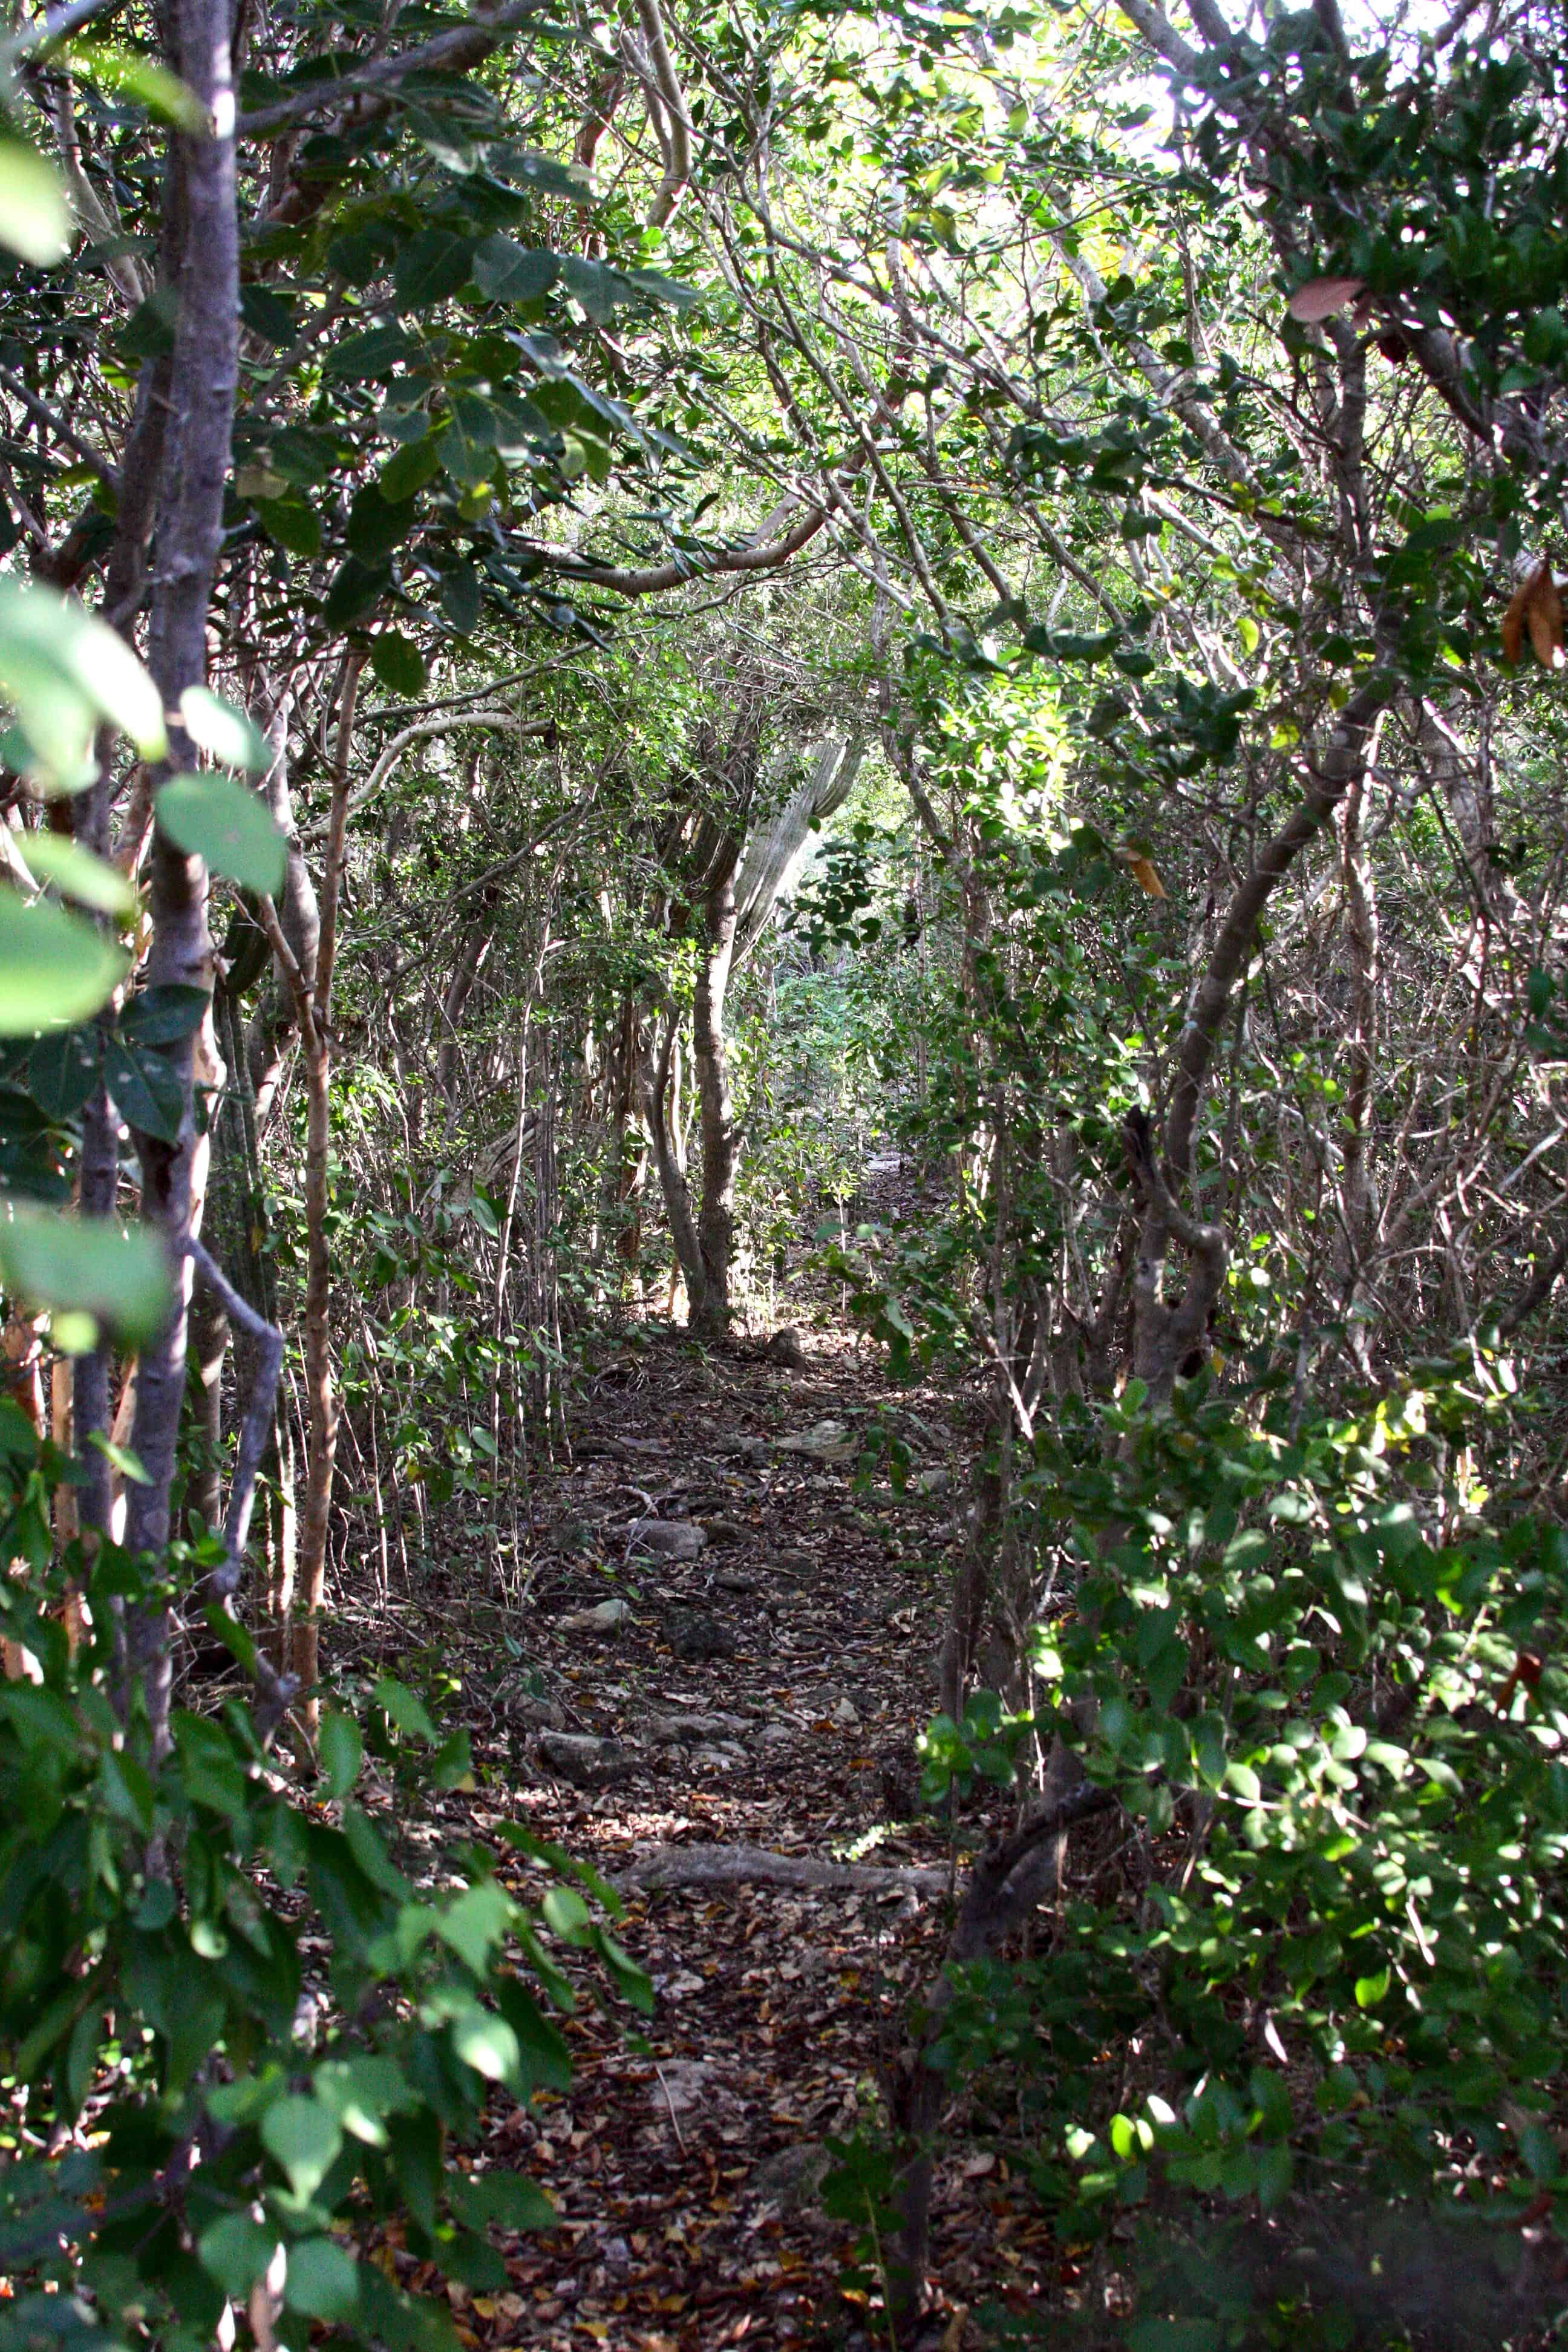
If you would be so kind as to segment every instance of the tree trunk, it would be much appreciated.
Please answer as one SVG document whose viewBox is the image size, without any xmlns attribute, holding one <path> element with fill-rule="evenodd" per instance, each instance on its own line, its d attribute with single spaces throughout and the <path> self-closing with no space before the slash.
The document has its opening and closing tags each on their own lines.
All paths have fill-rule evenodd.
<svg viewBox="0 0 1568 2352">
<path fill-rule="evenodd" d="M 341 877 L 345 853 L 350 757 L 361 656 L 351 654 L 345 667 L 338 719 L 333 783 L 319 935 L 310 1000 L 300 1007 L 308 1085 L 305 1194 L 307 1244 L 305 1339 L 308 1433 L 305 1497 L 299 1549 L 301 1612 L 294 1625 L 293 1668 L 305 1699 L 306 1720 L 312 1736 L 319 1721 L 320 1623 L 325 1598 L 325 1564 L 339 1418 L 331 1358 L 331 1255 L 327 1231 L 331 1112 L 331 1041 L 330 1016 Z"/>
<path fill-rule="evenodd" d="M 226 0 L 181 0 L 174 65 L 215 130 L 175 134 L 184 169 L 169 179 L 184 211 L 168 454 L 149 634 L 149 665 L 168 712 L 178 714 L 184 688 L 205 682 L 207 608 L 221 536 L 237 370 L 238 251 L 229 10 Z M 172 1064 L 184 1108 L 176 1141 L 140 1136 L 143 1213 L 165 1238 L 176 1304 L 165 1329 L 142 1351 L 132 1444 L 147 1475 L 127 1496 L 125 1539 L 131 1552 L 166 1552 L 185 1368 L 193 1224 L 201 1151 L 192 1105 L 196 1039 L 187 1036 L 158 1050 Z M 156 833 L 151 860 L 149 984 L 211 988 L 205 866 Z M 145 1705 L 154 1760 L 167 1751 L 173 1629 L 166 1605 L 127 1613 L 128 1662 Z M 171 758 L 175 765 L 195 765 L 194 749 L 179 723 L 171 728 Z"/>
<path fill-rule="evenodd" d="M 681 1147 L 679 1120 L 672 1102 L 678 1085 L 680 1014 L 672 1005 L 653 1068 L 645 1074 L 643 1085 L 646 1120 L 654 1163 L 663 1195 L 678 1265 L 686 1284 L 691 1316 L 694 1321 L 705 1298 L 707 1277 Z"/>
<path fill-rule="evenodd" d="M 710 888 L 706 906 L 707 940 L 697 986 L 694 1012 L 694 1048 L 700 1108 L 703 1162 L 698 1241 L 702 1270 L 702 1296 L 692 1295 L 691 1328 L 708 1337 L 722 1336 L 731 1317 L 730 1279 L 733 1244 L 733 1203 L 738 1154 L 724 1033 L 724 1008 L 736 929 L 733 865 Z"/>
</svg>

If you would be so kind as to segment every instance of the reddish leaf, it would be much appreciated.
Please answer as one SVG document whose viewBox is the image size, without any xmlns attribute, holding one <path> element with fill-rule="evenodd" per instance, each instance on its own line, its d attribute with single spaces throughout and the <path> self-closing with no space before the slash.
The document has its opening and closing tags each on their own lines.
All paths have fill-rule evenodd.
<svg viewBox="0 0 1568 2352">
<path fill-rule="evenodd" d="M 1289 316 L 1301 323 L 1320 323 L 1336 315 L 1363 293 L 1365 282 L 1357 278 L 1342 277 L 1326 277 L 1311 280 L 1298 289 L 1288 304 Z"/>
</svg>

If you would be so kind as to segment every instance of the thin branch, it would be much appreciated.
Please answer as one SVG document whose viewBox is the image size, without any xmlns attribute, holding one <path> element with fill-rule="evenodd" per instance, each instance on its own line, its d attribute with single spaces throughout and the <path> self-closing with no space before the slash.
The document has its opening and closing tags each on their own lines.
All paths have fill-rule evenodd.
<svg viewBox="0 0 1568 2352">
<path fill-rule="evenodd" d="M 483 61 L 505 37 L 542 9 L 543 0 L 509 0 L 509 4 L 475 16 L 468 25 L 441 34 L 414 48 L 346 74 L 331 82 L 237 118 L 237 137 L 252 139 L 287 127 L 348 99 L 373 93 L 392 92 L 410 72 L 462 71 Z"/>
<path fill-rule="evenodd" d="M 0 366 L 0 387 L 19 401 L 40 425 L 91 467 L 110 488 L 119 491 L 119 475 L 117 469 L 90 439 L 80 434 L 35 394 L 9 370 Z"/>
</svg>

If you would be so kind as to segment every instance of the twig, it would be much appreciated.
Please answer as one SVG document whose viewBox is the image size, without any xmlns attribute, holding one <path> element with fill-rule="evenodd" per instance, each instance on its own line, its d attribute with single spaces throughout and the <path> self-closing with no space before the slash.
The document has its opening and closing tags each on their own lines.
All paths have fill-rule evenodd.
<svg viewBox="0 0 1568 2352">
<path fill-rule="evenodd" d="M 80 434 L 8 369 L 0 366 L 0 386 L 20 402 L 34 418 L 96 472 L 109 488 L 119 490 L 119 471 L 91 440 Z"/>
<path fill-rule="evenodd" d="M 689 2155 L 680 2128 L 674 2102 L 661 2067 L 656 2059 L 655 2068 L 669 2110 L 672 2126 L 681 2155 L 685 2158 Z"/>
</svg>

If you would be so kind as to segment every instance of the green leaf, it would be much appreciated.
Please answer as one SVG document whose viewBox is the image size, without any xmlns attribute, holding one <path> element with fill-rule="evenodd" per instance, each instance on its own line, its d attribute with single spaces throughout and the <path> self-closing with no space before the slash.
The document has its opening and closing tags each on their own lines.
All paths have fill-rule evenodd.
<svg viewBox="0 0 1568 2352">
<path fill-rule="evenodd" d="M 281 889 L 287 872 L 287 840 L 265 804 L 252 791 L 222 773 L 207 772 L 177 776 L 156 794 L 154 807 L 158 824 L 177 847 L 204 858 L 211 869 L 245 887 L 273 895 Z"/>
<path fill-rule="evenodd" d="M 488 1971 L 492 1949 L 502 1942 L 516 1914 L 516 1904 L 497 1881 L 489 1879 L 474 1885 L 437 1916 L 436 1923 L 437 1935 L 481 1979 Z"/>
<path fill-rule="evenodd" d="M 64 259 L 70 249 L 74 224 L 64 184 L 53 166 L 33 147 L 15 138 L 0 138 L 0 244 L 32 265 L 44 268 Z"/>
<path fill-rule="evenodd" d="M 207 135 L 208 114 L 196 92 L 174 73 L 150 56 L 100 39 L 74 42 L 68 50 L 70 65 L 82 78 L 145 107 L 149 111 L 196 137 Z"/>
<path fill-rule="evenodd" d="M 391 585 L 391 570 L 385 563 L 369 565 L 352 554 L 342 562 L 330 585 L 322 611 L 330 629 L 342 633 L 370 615 Z"/>
<path fill-rule="evenodd" d="M 159 983 L 142 990 L 121 1013 L 119 1026 L 122 1038 L 147 1045 L 168 1045 L 194 1032 L 199 1025 L 212 999 L 206 990 L 180 983 Z"/>
<path fill-rule="evenodd" d="M 516 2035 L 507 2021 L 475 2003 L 460 2011 L 451 2021 L 452 2047 L 458 2057 L 487 2080 L 520 2084 L 521 2054 Z"/>
<path fill-rule="evenodd" d="M 373 641 L 370 653 L 370 665 L 376 677 L 392 691 L 407 698 L 423 693 L 427 681 L 426 665 L 417 646 L 408 637 L 396 631 L 384 630 Z"/>
<path fill-rule="evenodd" d="M 25 1036 L 72 1026 L 100 1010 L 125 973 L 129 961 L 123 951 L 84 919 L 45 900 L 25 903 L 14 889 L 0 883 L 0 1036 Z"/>
<path fill-rule="evenodd" d="M 352 1717 L 341 1713 L 330 1713 L 321 1721 L 319 1742 L 321 1760 L 327 1779 L 329 1794 L 335 1800 L 345 1798 L 354 1785 L 363 1764 L 363 1746 L 358 1725 Z"/>
<path fill-rule="evenodd" d="M 441 591 L 441 608 L 458 635 L 470 635 L 479 618 L 482 599 L 479 576 L 471 568 L 462 567 L 447 572 L 443 580 Z"/>
<path fill-rule="evenodd" d="M 359 490 L 352 505 L 347 530 L 348 545 L 354 555 L 368 564 L 379 563 L 409 535 L 416 517 L 412 499 L 398 503 L 390 502 L 382 484 L 370 484 Z"/>
<path fill-rule="evenodd" d="M 515 2231 L 549 2229 L 557 2226 L 559 2216 L 553 2202 L 537 2182 L 525 2175 L 491 2170 L 480 2176 L 451 2175 L 448 2179 L 448 2202 L 466 2223 L 475 2229 L 491 2225 Z"/>
<path fill-rule="evenodd" d="M 279 499 L 257 497 L 249 501 L 269 536 L 287 552 L 309 560 L 321 553 L 323 537 L 320 514 L 301 498 Z"/>
<path fill-rule="evenodd" d="M 1391 1970 L 1385 1967 L 1373 1975 L 1369 1975 L 1357 1979 L 1354 1986 L 1354 1997 L 1358 2007 L 1365 2010 L 1376 2007 L 1387 1995 L 1391 1982 Z"/>
<path fill-rule="evenodd" d="M 276 348 L 282 348 L 293 342 L 298 326 L 293 305 L 264 286 L 251 282 L 242 285 L 240 291 L 240 310 L 243 325 Z"/>
<path fill-rule="evenodd" d="M 481 292 L 490 299 L 524 303 L 541 300 L 555 282 L 560 269 L 556 254 L 545 249 L 528 249 L 499 233 L 484 239 L 474 255 L 473 276 Z"/>
<path fill-rule="evenodd" d="M 264 2145 L 287 2172 L 295 2195 L 305 2200 L 314 2195 L 341 2149 L 342 2131 L 335 2116 L 317 2099 L 302 2095 L 289 2095 L 271 2105 L 261 2121 L 260 2135 Z"/>
<path fill-rule="evenodd" d="M 455 296 L 469 279 L 475 251 L 473 241 L 445 229 L 432 228 L 421 231 L 400 246 L 394 263 L 394 283 L 400 308 L 412 310 L 427 307 Z"/>
<path fill-rule="evenodd" d="M 132 1129 L 171 1144 L 177 1143 L 186 1107 L 182 1075 L 175 1066 L 154 1050 L 127 1044 L 120 1037 L 110 1036 L 105 1045 L 104 1076 L 119 1111 Z"/>
<path fill-rule="evenodd" d="M 264 736 L 247 715 L 208 688 L 193 685 L 183 691 L 180 699 L 181 715 L 191 740 L 222 764 L 264 775 L 273 764 L 273 754 Z"/>
<path fill-rule="evenodd" d="M 89 1313 L 137 1345 L 151 1340 L 163 1326 L 173 1297 L 160 1240 L 148 1229 L 125 1230 L 110 1220 L 16 1209 L 8 1223 L 0 1226 L 0 1268 L 6 1285 L 43 1307 Z"/>
<path fill-rule="evenodd" d="M 587 1907 L 574 1889 L 554 1885 L 543 1896 L 541 1907 L 544 1918 L 553 1932 L 564 1941 L 574 1943 L 582 1941 L 593 1924 Z"/>
<path fill-rule="evenodd" d="M 93 737 L 103 721 L 123 730 L 146 759 L 161 757 L 168 747 L 161 697 L 145 669 L 118 634 L 75 602 L 46 588 L 8 577 L 0 581 L 0 695 L 10 703 L 37 765 L 38 779 L 47 789 L 77 791 L 94 781 Z"/>
<path fill-rule="evenodd" d="M 331 2237 L 318 2236 L 297 2241 L 289 2249 L 284 2299 L 287 2308 L 323 2322 L 350 2323 L 359 2312 L 359 2263 Z"/>
<path fill-rule="evenodd" d="M 437 1736 L 426 1708 L 416 1694 L 392 1676 L 381 1676 L 373 1687 L 370 1696 L 397 1728 L 433 1746 L 437 1745 Z"/>
<path fill-rule="evenodd" d="M 247 2212 L 228 2214 L 207 2229 L 197 2241 L 196 2251 L 203 2266 L 227 2296 L 243 2301 L 258 2280 L 266 2275 L 278 2247 L 277 2228 L 258 2222 Z"/>
<path fill-rule="evenodd" d="M 13 837 L 16 848 L 34 876 L 51 884 L 64 895 L 94 910 L 126 921 L 135 917 L 141 901 L 134 887 L 116 867 L 87 850 L 66 835 L 41 831 Z"/>
<path fill-rule="evenodd" d="M 395 507 L 402 507 L 437 473 L 442 462 L 438 437 L 426 432 L 420 437 L 405 443 L 389 457 L 377 477 L 375 487 L 382 498 Z"/>
</svg>

